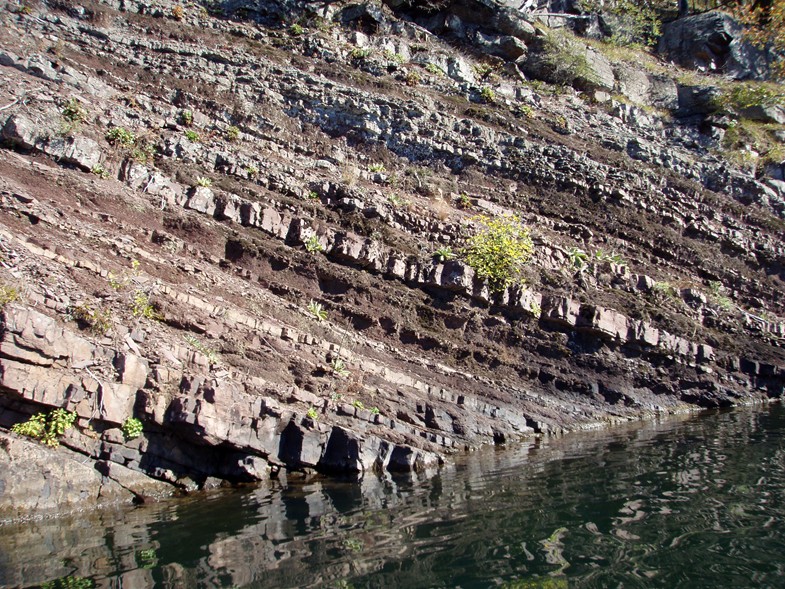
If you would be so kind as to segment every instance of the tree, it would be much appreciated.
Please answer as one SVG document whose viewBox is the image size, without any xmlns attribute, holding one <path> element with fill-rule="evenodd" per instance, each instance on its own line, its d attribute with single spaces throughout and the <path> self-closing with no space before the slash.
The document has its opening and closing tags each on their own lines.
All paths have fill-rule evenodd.
<svg viewBox="0 0 785 589">
<path fill-rule="evenodd" d="M 745 35 L 756 46 L 769 51 L 772 57 L 772 71 L 775 77 L 782 78 L 785 73 L 785 0 L 737 0 L 733 9 L 733 13 L 746 28 Z"/>
</svg>

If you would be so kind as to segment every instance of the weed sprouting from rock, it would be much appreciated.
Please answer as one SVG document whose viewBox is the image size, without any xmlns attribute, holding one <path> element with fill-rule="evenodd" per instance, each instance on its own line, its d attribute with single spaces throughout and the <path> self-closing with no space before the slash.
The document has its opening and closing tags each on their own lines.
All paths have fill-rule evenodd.
<svg viewBox="0 0 785 589">
<path fill-rule="evenodd" d="M 59 407 L 48 414 L 40 413 L 34 415 L 26 422 L 13 425 L 11 431 L 18 434 L 40 440 L 46 445 L 52 447 L 57 447 L 62 436 L 67 430 L 71 428 L 78 415 L 74 412 L 70 412 Z"/>
</svg>

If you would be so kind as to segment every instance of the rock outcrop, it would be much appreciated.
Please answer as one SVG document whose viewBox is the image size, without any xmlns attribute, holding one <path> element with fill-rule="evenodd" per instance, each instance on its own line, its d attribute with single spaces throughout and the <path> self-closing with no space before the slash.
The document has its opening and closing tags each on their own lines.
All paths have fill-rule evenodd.
<svg viewBox="0 0 785 589">
<path fill-rule="evenodd" d="M 520 78 L 547 46 L 524 13 L 486 0 L 423 12 L 402 4 L 227 4 L 221 16 L 167 2 L 59 4 L 0 16 L 0 166 L 2 326 L 0 330 L 0 419 L 4 452 L 0 495 L 17 507 L 0 518 L 103 501 L 130 501 L 295 473 L 432 473 L 448 455 L 478 447 L 684 411 L 779 399 L 785 383 L 782 220 L 785 210 L 781 166 L 771 162 L 759 178 L 711 153 L 711 134 L 722 128 L 713 89 L 681 85 L 666 73 L 615 61 L 573 40 L 588 71 L 569 79 L 581 92 L 551 93 Z M 519 282 L 497 293 L 459 254 L 475 215 L 517 215 L 533 230 L 534 258 Z M 14 425 L 57 408 L 75 412 L 76 422 L 51 449 L 6 432 Z M 485 62 L 454 50 L 458 42 L 475 46 Z M 141 436 L 128 436 L 128 419 L 141 421 Z M 679 118 L 662 117 L 644 105 L 668 109 Z"/>
</svg>

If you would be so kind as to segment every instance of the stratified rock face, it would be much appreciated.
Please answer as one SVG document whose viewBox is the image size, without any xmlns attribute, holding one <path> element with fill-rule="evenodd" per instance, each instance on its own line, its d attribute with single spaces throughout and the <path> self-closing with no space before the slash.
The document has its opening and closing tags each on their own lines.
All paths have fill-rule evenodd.
<svg viewBox="0 0 785 589">
<path fill-rule="evenodd" d="M 155 498 L 171 495 L 173 487 L 140 474 L 115 463 L 85 460 L 85 456 L 70 451 L 63 447 L 51 448 L 0 432 L 0 520 L 17 518 L 31 514 L 41 515 L 57 511 L 68 511 L 92 508 L 96 504 L 126 503 L 145 497 Z"/>
<path fill-rule="evenodd" d="M 518 7 L 486 0 L 460 0 L 430 12 L 403 3 L 302 5 L 296 2 L 228 3 L 219 18 L 170 1 L 116 5 L 87 1 L 83 7 L 36 8 L 34 15 L 0 12 L 0 293 L 0 427 L 5 431 L 33 414 L 63 408 L 78 416 L 55 450 L 9 434 L 3 500 L 26 494 L 20 509 L 47 509 L 103 500 L 135 500 L 231 482 L 259 482 L 284 472 L 354 474 L 432 472 L 452 452 L 681 411 L 763 401 L 783 395 L 783 288 L 785 192 L 782 162 L 769 162 L 765 178 L 732 167 L 709 152 L 703 126 L 722 130 L 723 121 L 710 121 L 717 89 L 679 86 L 668 74 L 614 61 L 577 40 L 569 42 L 585 79 L 568 79 L 585 92 L 543 92 L 521 77 L 521 69 L 537 62 L 542 39 Z M 535 252 L 520 281 L 498 292 L 461 255 L 477 216 L 518 215 L 531 229 Z M 677 124 L 640 105 L 654 105 L 684 116 Z M 132 417 L 143 425 L 137 438 L 122 429 Z M 771 109 L 746 115 L 775 122 L 780 113 Z M 470 44 L 483 58 L 454 50 L 455 42 Z M 280 26 L 297 15 L 307 27 Z M 84 110 L 65 117 L 72 99 Z M 41 38 L 61 41 L 44 52 Z M 21 457 L 30 448 L 29 478 Z"/>
<path fill-rule="evenodd" d="M 658 46 L 658 52 L 666 58 L 684 67 L 711 73 L 721 73 L 740 80 L 749 79 L 766 79 L 769 71 L 765 52 L 757 49 L 744 39 L 742 28 L 734 18 L 722 12 L 710 12 L 679 19 L 664 26 L 663 33 Z"/>
</svg>

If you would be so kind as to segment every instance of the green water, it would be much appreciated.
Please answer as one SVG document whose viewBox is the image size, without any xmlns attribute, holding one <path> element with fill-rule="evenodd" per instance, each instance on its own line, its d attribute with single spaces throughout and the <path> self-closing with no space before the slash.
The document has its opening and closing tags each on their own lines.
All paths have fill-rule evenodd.
<svg viewBox="0 0 785 589">
<path fill-rule="evenodd" d="M 464 457 L 432 478 L 420 480 L 367 478 L 361 482 L 283 481 L 252 490 L 229 491 L 132 509 L 95 512 L 76 517 L 0 526 L 0 587 L 33 587 L 60 579 L 49 587 L 104 587 L 131 589 L 154 587 L 363 587 L 386 588 L 449 587 L 475 588 L 658 587 L 668 588 L 785 587 L 785 410 L 777 405 L 769 409 L 737 410 L 601 432 L 585 433 L 498 450 L 490 449 Z"/>
</svg>

